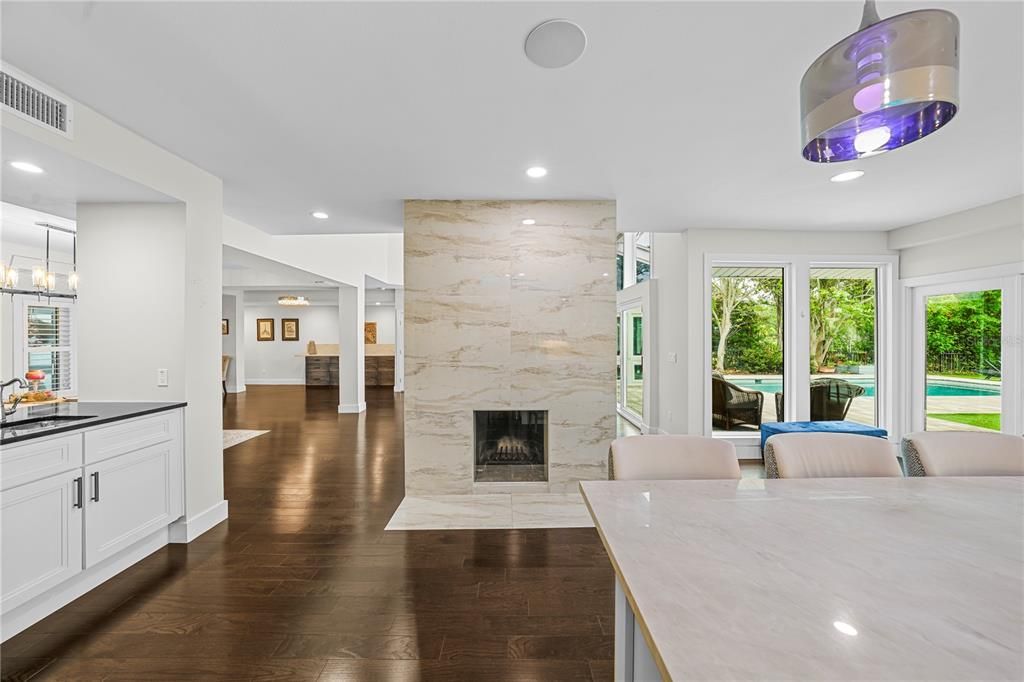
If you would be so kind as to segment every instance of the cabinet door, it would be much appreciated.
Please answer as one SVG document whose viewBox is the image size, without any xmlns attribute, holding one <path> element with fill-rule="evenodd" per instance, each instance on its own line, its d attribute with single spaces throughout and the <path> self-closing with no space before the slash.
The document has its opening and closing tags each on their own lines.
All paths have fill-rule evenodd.
<svg viewBox="0 0 1024 682">
<path fill-rule="evenodd" d="M 0 611 L 6 612 L 45 592 L 83 570 L 82 547 L 83 513 L 81 507 L 81 468 L 13 488 L 0 493 L 0 597 Z"/>
<path fill-rule="evenodd" d="M 180 460 L 178 441 L 151 446 L 86 467 L 85 488 L 86 492 L 85 537 L 85 567 L 90 567 L 168 525 L 180 515 Z"/>
</svg>

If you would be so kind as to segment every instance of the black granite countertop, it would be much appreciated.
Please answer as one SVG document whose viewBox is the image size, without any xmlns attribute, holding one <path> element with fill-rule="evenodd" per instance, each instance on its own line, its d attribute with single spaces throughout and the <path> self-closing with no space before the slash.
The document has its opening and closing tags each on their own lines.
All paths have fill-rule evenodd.
<svg viewBox="0 0 1024 682">
<path fill-rule="evenodd" d="M 186 402 L 69 402 L 54 404 L 23 407 L 14 415 L 7 418 L 0 433 L 0 445 L 6 445 L 132 418 L 186 406 Z"/>
</svg>

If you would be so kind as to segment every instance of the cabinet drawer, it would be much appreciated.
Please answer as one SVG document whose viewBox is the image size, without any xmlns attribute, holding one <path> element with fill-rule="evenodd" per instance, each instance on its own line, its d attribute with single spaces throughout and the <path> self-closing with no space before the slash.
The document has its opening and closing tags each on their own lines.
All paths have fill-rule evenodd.
<svg viewBox="0 0 1024 682">
<path fill-rule="evenodd" d="M 382 370 L 378 372 L 378 386 L 394 386 L 395 380 L 395 374 L 394 370 Z"/>
<path fill-rule="evenodd" d="M 82 433 L 48 438 L 38 441 L 31 441 L 18 445 L 4 446 L 0 455 L 0 490 L 4 490 L 76 468 L 81 467 L 83 463 L 82 446 Z"/>
<path fill-rule="evenodd" d="M 180 410 L 171 410 L 97 429 L 85 433 L 85 464 L 89 464 L 154 445 L 178 439 L 180 434 Z"/>
<path fill-rule="evenodd" d="M 0 556 L 0 611 L 7 612 L 42 594 L 83 570 L 82 551 L 83 514 L 81 507 L 81 469 L 31 482 L 0 494 L 0 537 L 3 541 Z"/>
</svg>

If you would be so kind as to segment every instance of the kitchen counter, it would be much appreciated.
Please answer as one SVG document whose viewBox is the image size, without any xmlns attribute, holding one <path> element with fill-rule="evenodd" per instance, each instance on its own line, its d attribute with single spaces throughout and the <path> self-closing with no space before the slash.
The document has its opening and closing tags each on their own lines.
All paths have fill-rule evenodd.
<svg viewBox="0 0 1024 682">
<path fill-rule="evenodd" d="M 0 445 L 6 445 L 118 421 L 179 408 L 186 406 L 185 402 L 69 402 L 60 404 L 29 405 L 7 419 L 0 434 Z M 29 426 L 37 423 L 41 419 L 56 418 L 53 423 L 42 428 Z M 79 417 L 73 419 L 67 417 Z"/>
<path fill-rule="evenodd" d="M 580 486 L 616 573 L 615 680 L 800 679 L 815 680 L 1021 679 L 1024 651 L 1020 630 L 1024 617 L 1022 519 L 1024 515 L 1024 480 L 1018 477 L 938 477 L 712 481 L 584 481 Z"/>
</svg>

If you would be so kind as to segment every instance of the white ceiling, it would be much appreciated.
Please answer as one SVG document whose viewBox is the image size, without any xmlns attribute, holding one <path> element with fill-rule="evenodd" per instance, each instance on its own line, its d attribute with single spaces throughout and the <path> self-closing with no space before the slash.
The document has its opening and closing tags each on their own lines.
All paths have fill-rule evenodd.
<svg viewBox="0 0 1024 682">
<path fill-rule="evenodd" d="M 924 141 L 855 164 L 868 172 L 863 179 L 840 186 L 827 180 L 838 168 L 814 165 L 800 158 L 798 91 L 801 75 L 815 57 L 860 24 L 861 3 L 841 0 L 812 2 L 499 3 L 173 2 L 2 3 L 2 58 L 224 179 L 226 213 L 273 233 L 400 231 L 404 198 L 617 198 L 621 230 L 672 230 L 700 228 L 888 229 L 1021 194 L 1024 111 L 1022 32 L 1024 9 L 1020 2 L 879 3 L 883 16 L 931 5 L 952 10 L 961 18 L 961 111 L 950 125 Z M 584 57 L 564 70 L 543 70 L 526 60 L 521 44 L 532 27 L 555 16 L 580 22 L 590 41 Z M 523 169 L 537 163 L 551 169 L 546 180 L 528 180 Z M 316 208 L 331 213 L 330 221 L 316 221 L 307 215 Z"/>
<path fill-rule="evenodd" d="M 67 155 L 49 146 L 17 134 L 4 127 L 0 136 L 0 159 L 2 166 L 0 173 L 0 198 L 6 202 L 72 220 L 76 217 L 77 203 L 120 202 L 172 202 L 176 200 L 149 188 Z M 10 167 L 10 161 L 27 161 L 45 170 L 43 174 L 32 174 Z"/>
</svg>

